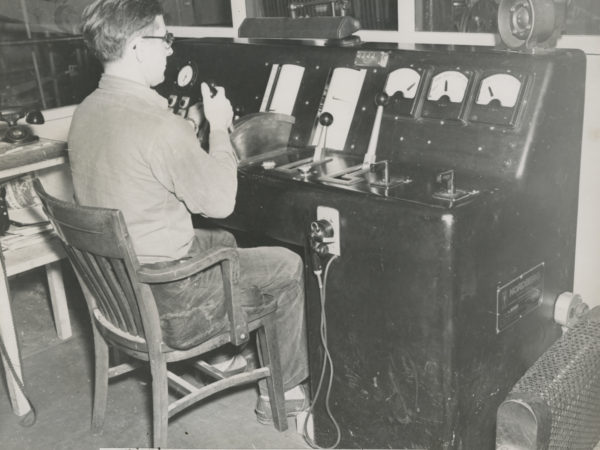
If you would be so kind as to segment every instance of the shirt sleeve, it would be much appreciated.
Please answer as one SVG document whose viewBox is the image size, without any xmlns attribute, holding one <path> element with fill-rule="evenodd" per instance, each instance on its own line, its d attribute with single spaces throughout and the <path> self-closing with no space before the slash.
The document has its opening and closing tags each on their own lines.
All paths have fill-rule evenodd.
<svg viewBox="0 0 600 450">
<path fill-rule="evenodd" d="M 210 152 L 206 153 L 202 148 L 193 130 L 185 120 L 174 114 L 158 131 L 153 147 L 149 154 L 149 164 L 154 176 L 186 206 L 190 212 L 214 218 L 225 218 L 233 212 L 237 190 L 237 160 L 228 133 L 224 131 L 211 132 L 209 138 Z"/>
</svg>

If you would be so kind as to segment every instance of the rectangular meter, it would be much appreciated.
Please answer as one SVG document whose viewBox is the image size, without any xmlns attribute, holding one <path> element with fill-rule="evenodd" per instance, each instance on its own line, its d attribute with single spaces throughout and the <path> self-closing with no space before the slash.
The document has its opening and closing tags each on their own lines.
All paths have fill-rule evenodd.
<svg viewBox="0 0 600 450">
<path fill-rule="evenodd" d="M 520 108 L 523 102 L 527 79 L 521 75 L 505 72 L 507 73 L 495 73 L 484 76 L 479 82 L 473 104 L 469 113 L 469 121 L 504 126 L 515 126 Z"/>
</svg>

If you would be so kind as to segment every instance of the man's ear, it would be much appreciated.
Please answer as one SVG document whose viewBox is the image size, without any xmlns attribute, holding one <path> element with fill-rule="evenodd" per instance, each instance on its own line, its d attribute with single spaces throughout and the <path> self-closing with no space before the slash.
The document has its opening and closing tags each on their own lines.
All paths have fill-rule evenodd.
<svg viewBox="0 0 600 450">
<path fill-rule="evenodd" d="M 142 40 L 138 37 L 136 37 L 129 43 L 128 47 L 128 51 L 130 51 L 135 55 L 136 59 L 138 62 L 142 62 L 145 58 L 145 50 L 146 46 L 140 45 Z"/>
</svg>

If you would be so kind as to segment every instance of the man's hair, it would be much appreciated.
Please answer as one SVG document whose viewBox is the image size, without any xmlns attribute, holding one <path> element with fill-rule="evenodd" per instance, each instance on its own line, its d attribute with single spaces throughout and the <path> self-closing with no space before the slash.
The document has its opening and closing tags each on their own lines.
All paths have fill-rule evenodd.
<svg viewBox="0 0 600 450">
<path fill-rule="evenodd" d="M 153 23 L 156 17 L 163 14 L 163 10 L 159 0 L 96 0 L 86 7 L 82 14 L 82 20 L 81 29 L 83 37 L 87 45 L 103 63 L 115 60 L 122 56 L 125 44 L 132 37 L 154 31 Z"/>
</svg>

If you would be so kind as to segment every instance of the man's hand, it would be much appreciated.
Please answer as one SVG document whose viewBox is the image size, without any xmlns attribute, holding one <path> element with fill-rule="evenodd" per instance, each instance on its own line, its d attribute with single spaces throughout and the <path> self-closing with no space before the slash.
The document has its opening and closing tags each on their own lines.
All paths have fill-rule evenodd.
<svg viewBox="0 0 600 450">
<path fill-rule="evenodd" d="M 204 81 L 201 85 L 201 90 L 204 108 L 204 115 L 209 122 L 212 130 L 222 130 L 227 131 L 230 126 L 231 126 L 233 118 L 233 110 L 230 102 L 225 96 L 224 89 L 221 87 L 217 87 L 217 92 L 215 96 L 212 96 L 209 86 Z"/>
</svg>

